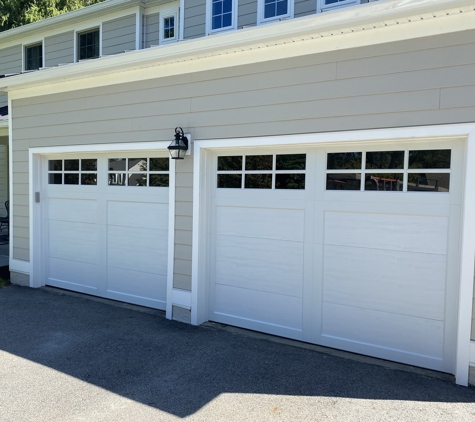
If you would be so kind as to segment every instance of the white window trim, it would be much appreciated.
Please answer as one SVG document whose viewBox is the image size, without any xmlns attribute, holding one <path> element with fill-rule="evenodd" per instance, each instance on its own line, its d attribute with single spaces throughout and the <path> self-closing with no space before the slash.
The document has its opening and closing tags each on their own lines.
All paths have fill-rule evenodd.
<svg viewBox="0 0 475 422">
<path fill-rule="evenodd" d="M 232 0 L 232 16 L 231 25 L 226 27 L 216 29 L 212 29 L 212 6 L 213 0 L 206 0 L 206 34 L 212 34 L 232 30 L 237 30 L 238 4 L 238 0 Z M 288 1 L 294 1 L 290 0 Z"/>
<path fill-rule="evenodd" d="M 45 42 L 44 38 L 41 38 L 41 39 L 34 41 L 22 44 L 22 70 L 24 71 L 28 70 L 26 68 L 26 48 L 37 45 L 41 43 L 42 47 L 42 63 L 41 67 L 45 67 Z"/>
<path fill-rule="evenodd" d="M 178 12 L 176 9 L 175 11 L 165 12 L 159 13 L 159 45 L 173 43 L 178 40 L 178 35 L 179 31 L 178 26 L 179 22 L 178 21 Z M 170 17 L 174 17 L 174 37 L 165 39 L 164 36 L 164 23 L 165 19 Z"/>
<path fill-rule="evenodd" d="M 348 0 L 340 1 L 337 3 L 327 5 L 325 4 L 325 0 L 317 0 L 317 13 L 325 12 L 342 8 L 354 5 L 357 5 L 361 3 L 361 0 Z"/>
<path fill-rule="evenodd" d="M 208 278 L 207 271 L 208 222 L 206 218 L 209 212 L 207 185 L 211 166 L 209 155 L 214 149 L 268 146 L 295 146 L 327 144 L 350 145 L 355 142 L 381 141 L 386 139 L 397 140 L 442 140 L 453 137 L 465 139 L 465 177 L 462 189 L 463 193 L 460 247 L 460 275 L 458 281 L 459 289 L 457 319 L 457 339 L 454 372 L 457 384 L 468 386 L 471 342 L 470 338 L 472 313 L 475 242 L 475 164 L 475 124 L 462 124 L 458 125 L 449 125 L 383 129 L 286 136 L 250 138 L 236 138 L 217 140 L 195 140 L 194 149 L 193 199 L 192 282 L 191 323 L 196 326 L 208 320 Z"/>
<path fill-rule="evenodd" d="M 99 54 L 98 58 L 102 57 L 102 21 L 99 25 L 83 28 L 85 29 L 78 29 L 74 31 L 74 63 L 78 63 L 80 60 L 79 59 L 78 55 L 79 51 L 79 44 L 78 39 L 80 34 L 89 32 L 98 29 L 99 31 Z M 93 60 L 95 59 L 93 59 L 84 59 L 80 61 Z"/>
<path fill-rule="evenodd" d="M 258 25 L 268 23 L 279 21 L 286 19 L 289 19 L 294 17 L 294 0 L 288 0 L 288 12 L 287 14 L 274 17 L 270 18 L 264 19 L 264 9 L 265 1 L 263 0 L 258 0 L 257 21 Z"/>
</svg>

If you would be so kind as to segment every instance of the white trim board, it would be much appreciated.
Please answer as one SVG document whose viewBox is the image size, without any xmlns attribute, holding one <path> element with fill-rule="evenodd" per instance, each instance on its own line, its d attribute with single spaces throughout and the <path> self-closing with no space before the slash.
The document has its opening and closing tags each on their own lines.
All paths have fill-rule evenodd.
<svg viewBox="0 0 475 422">
<path fill-rule="evenodd" d="M 470 364 L 475 367 L 475 341 L 471 341 L 470 348 Z"/>
<path fill-rule="evenodd" d="M 195 140 L 193 200 L 192 290 L 191 322 L 196 325 L 204 322 L 208 319 L 206 257 L 208 243 L 208 226 L 205 217 L 209 211 L 205 174 L 209 174 L 209 163 L 207 150 L 250 147 L 340 144 L 378 142 L 394 142 L 406 140 L 423 141 L 462 138 L 466 139 L 466 167 L 464 185 L 463 214 L 461 228 L 461 237 L 460 286 L 458 301 L 456 359 L 455 368 L 456 384 L 468 385 L 470 354 L 470 336 L 472 311 L 475 244 L 475 166 L 469 164 L 475 162 L 475 123 L 473 124 L 430 126 L 406 128 L 371 130 L 285 136 L 212 140 Z"/>
</svg>

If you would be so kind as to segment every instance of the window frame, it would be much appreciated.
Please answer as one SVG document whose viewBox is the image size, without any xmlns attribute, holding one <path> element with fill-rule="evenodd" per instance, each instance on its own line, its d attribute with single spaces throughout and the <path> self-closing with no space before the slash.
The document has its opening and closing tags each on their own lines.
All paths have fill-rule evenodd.
<svg viewBox="0 0 475 422">
<path fill-rule="evenodd" d="M 287 14 L 283 15 L 276 16 L 269 18 L 264 18 L 265 0 L 258 0 L 257 23 L 259 25 L 268 23 L 277 22 L 286 19 L 290 19 L 294 17 L 294 0 L 287 0 L 288 4 L 288 9 Z"/>
<path fill-rule="evenodd" d="M 212 10 L 213 0 L 206 0 L 206 34 L 213 34 L 225 31 L 233 30 L 237 30 L 237 19 L 238 15 L 237 11 L 238 5 L 238 0 L 232 0 L 232 12 L 231 24 L 230 26 L 214 29 L 212 29 Z"/>
<path fill-rule="evenodd" d="M 23 58 L 23 71 L 31 71 L 38 70 L 43 67 L 45 67 L 45 52 L 44 39 L 42 39 L 37 41 L 22 45 L 23 51 L 22 60 Z M 41 64 L 42 65 L 37 68 L 33 69 L 27 69 L 27 49 L 33 47 L 39 46 L 40 44 L 41 46 L 41 52 L 42 56 L 41 60 Z"/>
<path fill-rule="evenodd" d="M 75 62 L 98 59 L 102 57 L 102 22 L 100 25 L 91 27 L 84 29 L 79 30 L 75 30 L 75 36 L 74 40 L 75 44 Z M 84 59 L 80 59 L 80 47 L 81 49 L 80 40 L 80 36 L 89 33 L 98 31 L 98 56 Z"/>
<path fill-rule="evenodd" d="M 159 12 L 159 45 L 172 43 L 178 41 L 178 31 L 179 33 L 178 24 L 178 13 L 175 9 L 174 11 Z M 165 19 L 169 18 L 174 17 L 174 38 L 164 38 L 165 23 Z"/>
<path fill-rule="evenodd" d="M 326 5 L 325 2 L 327 0 L 317 0 L 317 13 L 327 12 L 330 11 L 361 4 L 361 0 L 347 0 L 339 1 L 336 3 Z"/>
</svg>

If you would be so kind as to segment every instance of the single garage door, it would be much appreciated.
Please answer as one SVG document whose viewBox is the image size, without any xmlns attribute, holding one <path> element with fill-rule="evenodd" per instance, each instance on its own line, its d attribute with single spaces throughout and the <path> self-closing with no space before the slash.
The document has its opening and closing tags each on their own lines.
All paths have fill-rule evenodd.
<svg viewBox="0 0 475 422">
<path fill-rule="evenodd" d="M 169 157 L 143 153 L 139 156 L 112 153 L 91 155 L 53 157 L 47 157 L 45 172 L 47 176 L 44 191 L 46 201 L 43 207 L 45 266 L 45 284 L 62 288 L 165 310 L 168 251 L 169 191 Z"/>
<path fill-rule="evenodd" d="M 458 271 L 458 244 L 463 163 L 463 146 L 455 142 L 442 142 L 369 144 L 360 146 L 247 150 L 220 151 L 214 154 L 210 193 L 210 320 L 423 367 L 451 372 L 454 364 Z"/>
</svg>

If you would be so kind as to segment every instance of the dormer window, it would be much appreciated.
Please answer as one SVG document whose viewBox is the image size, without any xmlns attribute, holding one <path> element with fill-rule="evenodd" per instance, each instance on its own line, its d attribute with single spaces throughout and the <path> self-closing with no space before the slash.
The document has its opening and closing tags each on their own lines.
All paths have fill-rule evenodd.
<svg viewBox="0 0 475 422">
<path fill-rule="evenodd" d="M 77 34 L 78 56 L 78 60 L 94 59 L 100 57 L 100 53 L 99 28 L 94 29 L 82 32 Z"/>
<path fill-rule="evenodd" d="M 293 0 L 260 0 L 259 5 L 259 22 L 264 23 L 268 21 L 273 21 L 293 17 Z"/>
<path fill-rule="evenodd" d="M 41 42 L 39 43 L 27 46 L 26 45 L 24 53 L 25 55 L 25 64 L 24 66 L 25 70 L 36 70 L 43 67 L 43 46 Z"/>
<path fill-rule="evenodd" d="M 173 15 L 164 18 L 163 27 L 164 32 L 163 37 L 165 41 L 173 39 L 175 39 L 175 18 Z"/>
<path fill-rule="evenodd" d="M 208 19 L 207 24 L 208 28 L 207 32 L 210 33 L 225 30 L 236 29 L 237 23 L 237 13 L 236 15 L 237 3 L 235 0 L 207 0 L 207 7 L 208 9 L 207 13 Z"/>
<path fill-rule="evenodd" d="M 317 12 L 323 12 L 328 11 L 353 5 L 360 4 L 362 0 L 318 0 L 318 8 Z"/>
</svg>

